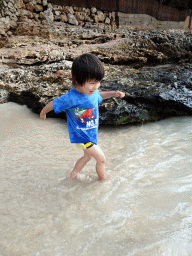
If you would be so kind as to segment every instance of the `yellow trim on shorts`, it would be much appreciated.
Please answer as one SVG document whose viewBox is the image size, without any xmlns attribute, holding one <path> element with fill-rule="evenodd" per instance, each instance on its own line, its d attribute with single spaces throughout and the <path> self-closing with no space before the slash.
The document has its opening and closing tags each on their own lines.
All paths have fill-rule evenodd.
<svg viewBox="0 0 192 256">
<path fill-rule="evenodd" d="M 86 148 L 87 148 L 93 144 L 94 143 L 91 142 L 84 144 Z"/>
<path fill-rule="evenodd" d="M 89 142 L 84 144 L 82 143 L 78 143 L 77 142 L 76 147 L 80 149 L 85 149 L 89 147 L 93 144 L 95 143 Z"/>
</svg>

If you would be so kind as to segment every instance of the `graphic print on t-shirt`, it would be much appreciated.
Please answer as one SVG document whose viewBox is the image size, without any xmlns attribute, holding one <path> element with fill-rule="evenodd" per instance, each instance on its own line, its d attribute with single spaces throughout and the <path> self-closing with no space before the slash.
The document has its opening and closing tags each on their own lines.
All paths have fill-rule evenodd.
<svg viewBox="0 0 192 256">
<path fill-rule="evenodd" d="M 76 108 L 75 108 L 74 110 L 70 109 L 70 111 L 71 111 L 75 114 L 75 118 L 78 118 L 79 119 L 81 123 L 86 123 L 86 119 L 90 120 L 91 119 L 95 119 L 95 116 L 93 112 L 94 112 L 95 108 L 93 109 Z"/>
</svg>

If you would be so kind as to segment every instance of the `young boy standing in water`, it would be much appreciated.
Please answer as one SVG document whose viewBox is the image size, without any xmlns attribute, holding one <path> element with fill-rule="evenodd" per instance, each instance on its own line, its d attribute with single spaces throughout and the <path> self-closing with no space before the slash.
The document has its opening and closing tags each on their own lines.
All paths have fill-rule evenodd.
<svg viewBox="0 0 192 256">
<path fill-rule="evenodd" d="M 104 76 L 104 69 L 100 60 L 94 54 L 83 54 L 75 59 L 72 66 L 72 80 L 74 88 L 64 95 L 48 103 L 42 110 L 40 114 L 40 118 L 45 121 L 47 112 L 54 110 L 55 114 L 65 110 L 67 117 L 67 124 L 71 143 L 76 143 L 77 147 L 84 149 L 84 156 L 77 161 L 74 168 L 68 177 L 75 178 L 92 157 L 96 160 L 96 169 L 99 179 L 104 180 L 106 179 L 105 166 L 105 156 L 102 150 L 97 144 L 97 139 L 99 119 L 99 109 L 98 105 L 103 100 L 114 96 L 122 98 L 126 95 L 122 92 L 118 91 L 113 91 L 99 92 L 100 82 Z"/>
</svg>

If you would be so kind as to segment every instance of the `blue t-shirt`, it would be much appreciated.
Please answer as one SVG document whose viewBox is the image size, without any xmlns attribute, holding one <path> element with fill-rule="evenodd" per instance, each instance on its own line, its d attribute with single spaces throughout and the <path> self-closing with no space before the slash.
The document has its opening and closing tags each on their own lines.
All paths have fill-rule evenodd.
<svg viewBox="0 0 192 256">
<path fill-rule="evenodd" d="M 67 122 L 71 143 L 85 143 L 92 142 L 97 144 L 97 136 L 99 121 L 99 109 L 98 104 L 102 102 L 103 99 L 100 94 L 98 90 L 93 93 L 95 94 L 89 95 L 80 93 L 73 87 L 68 93 L 58 98 L 53 101 L 53 107 L 55 114 L 65 110 L 67 117 Z"/>
</svg>

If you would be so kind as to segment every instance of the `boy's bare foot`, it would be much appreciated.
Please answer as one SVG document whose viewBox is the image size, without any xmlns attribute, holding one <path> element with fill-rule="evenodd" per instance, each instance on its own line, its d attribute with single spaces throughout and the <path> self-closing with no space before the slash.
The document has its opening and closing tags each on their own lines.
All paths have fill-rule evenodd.
<svg viewBox="0 0 192 256">
<path fill-rule="evenodd" d="M 71 172 L 68 176 L 68 178 L 74 179 L 75 178 L 76 178 L 78 173 L 74 172 Z"/>
<path fill-rule="evenodd" d="M 99 177 L 99 180 L 103 181 L 107 179 L 106 175 Z"/>
</svg>

